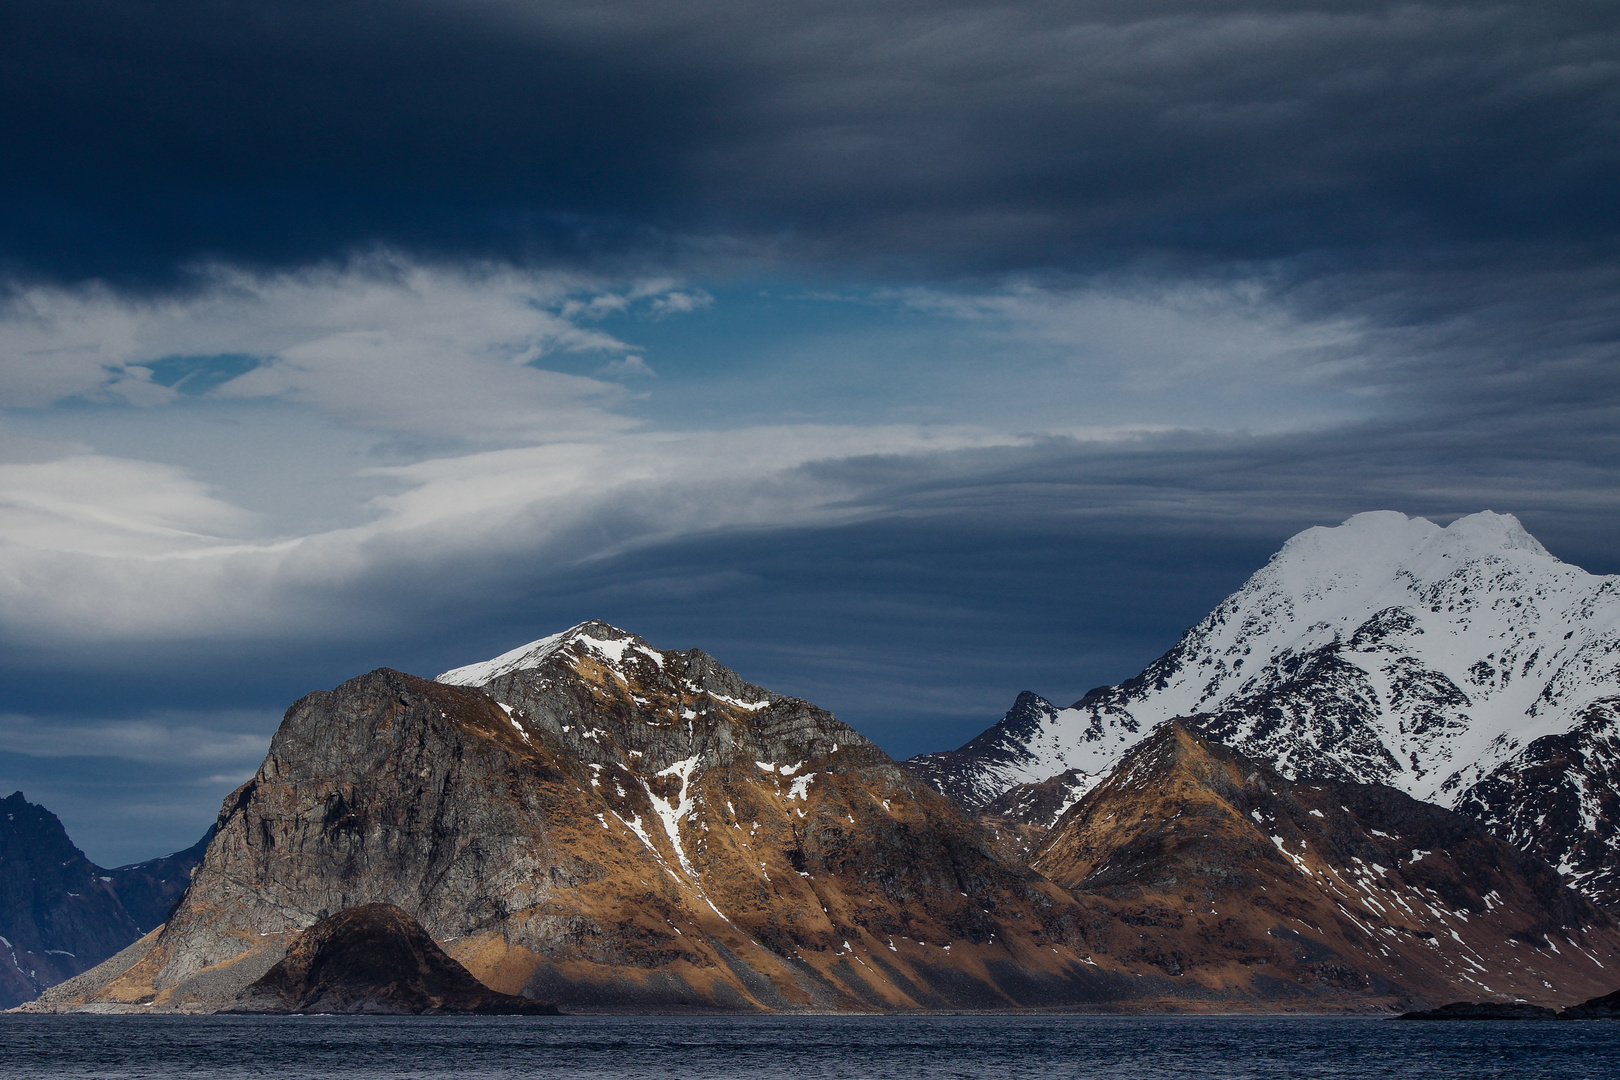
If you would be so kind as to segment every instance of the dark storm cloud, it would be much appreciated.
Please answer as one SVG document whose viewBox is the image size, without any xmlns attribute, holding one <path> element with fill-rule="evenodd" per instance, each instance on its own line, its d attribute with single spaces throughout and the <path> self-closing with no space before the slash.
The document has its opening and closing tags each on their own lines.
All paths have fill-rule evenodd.
<svg viewBox="0 0 1620 1080">
<path fill-rule="evenodd" d="M 678 259 L 703 254 L 832 261 L 923 276 L 1032 268 L 1091 269 L 1128 263 L 1298 259 L 1307 276 L 1346 266 L 1506 266 L 1535 244 L 1559 261 L 1609 261 L 1615 241 L 1619 21 L 1604 4 L 1145 3 L 571 4 L 17 0 L 0 26 L 5 253 L 15 270 L 73 276 L 155 272 L 197 256 L 266 264 L 306 261 L 381 242 L 436 257 L 485 256 L 544 261 L 630 253 Z"/>
<path fill-rule="evenodd" d="M 691 127 L 698 104 L 680 72 L 623 63 L 568 35 L 521 32 L 473 6 L 344 2 L 24 2 L 7 6 L 3 24 L 4 136 L 10 148 L 2 190 L 7 203 L 5 249 L 16 265 L 70 276 L 161 269 L 174 261 L 202 257 L 266 264 L 298 263 L 382 240 L 439 254 L 557 254 L 597 233 L 640 229 L 634 217 L 664 190 L 676 165 L 674 133 Z"/>
</svg>

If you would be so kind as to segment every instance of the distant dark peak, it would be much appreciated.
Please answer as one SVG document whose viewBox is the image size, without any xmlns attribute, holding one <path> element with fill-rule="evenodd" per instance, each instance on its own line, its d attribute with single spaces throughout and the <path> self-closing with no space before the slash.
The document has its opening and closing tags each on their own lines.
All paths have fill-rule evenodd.
<svg viewBox="0 0 1620 1080">
<path fill-rule="evenodd" d="M 199 861 L 217 830 L 217 822 L 210 825 L 208 829 L 198 841 L 186 848 L 162 856 L 136 863 L 128 864 L 118 867 L 113 872 L 133 871 L 166 863 L 170 861 L 191 858 Z"/>
<path fill-rule="evenodd" d="M 280 962 L 238 995 L 236 1006 L 226 1011 L 244 1013 L 357 1014 L 556 1015 L 556 1006 L 488 989 L 455 960 L 444 953 L 414 918 L 393 904 L 375 903 L 342 910 L 311 925 Z"/>
<path fill-rule="evenodd" d="M 0 939 L 0 1007 L 9 1007 L 30 1000 L 47 987 L 85 970 L 137 939 L 142 931 L 117 895 L 117 872 L 97 868 L 72 842 L 58 817 L 42 806 L 30 804 L 20 790 L 0 802 Z"/>
<path fill-rule="evenodd" d="M 1024 739 L 1035 733 L 1045 721 L 1057 711 L 1051 703 L 1037 694 L 1027 690 L 1020 693 L 1003 718 L 990 728 L 956 750 L 946 753 L 971 755 L 991 751 L 1007 752 L 1006 747 L 1017 745 Z"/>
<path fill-rule="evenodd" d="M 217 822 L 194 844 L 187 848 L 161 857 L 103 872 L 121 904 L 142 934 L 165 922 L 189 884 L 193 869 L 200 864 L 217 830 Z"/>
<path fill-rule="evenodd" d="M 69 838 L 59 818 L 43 806 L 29 803 L 20 790 L 0 802 L 0 811 L 5 819 L 0 825 L 0 857 L 8 861 L 17 859 L 34 862 L 44 859 L 81 861 L 88 865 L 88 860 Z"/>
<path fill-rule="evenodd" d="M 986 762 L 1009 765 L 1031 758 L 1026 745 L 1058 712 L 1055 706 L 1037 694 L 1027 690 L 1020 693 L 1004 717 L 993 726 L 955 750 L 918 755 L 901 763 L 911 772 L 962 808 L 975 811 L 1006 790 L 1005 786 L 987 785 L 972 767 Z"/>
<path fill-rule="evenodd" d="M 1070 708 L 1078 708 L 1095 702 L 1101 699 L 1106 695 L 1117 690 L 1116 686 L 1104 685 L 1088 689 L 1080 699 L 1073 704 Z"/>
</svg>

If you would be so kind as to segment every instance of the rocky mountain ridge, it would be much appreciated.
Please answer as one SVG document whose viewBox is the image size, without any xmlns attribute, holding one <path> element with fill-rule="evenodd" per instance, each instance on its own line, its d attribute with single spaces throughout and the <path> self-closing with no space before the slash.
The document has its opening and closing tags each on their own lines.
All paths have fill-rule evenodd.
<svg viewBox="0 0 1620 1080">
<path fill-rule="evenodd" d="M 303 699 L 290 709 L 257 776 L 227 800 L 212 843 L 184 901 L 139 959 L 96 988 L 75 987 L 65 997 L 97 1004 L 211 1010 L 268 970 L 315 920 L 356 905 L 388 902 L 404 910 L 490 988 L 587 1008 L 820 1009 L 994 1007 L 1105 1000 L 1120 993 L 1126 977 L 1081 964 L 1070 942 L 1081 913 L 1064 891 L 995 853 L 985 832 L 865 739 L 812 705 L 756 688 L 700 652 L 664 652 L 605 624 L 588 622 L 514 669 L 482 671 L 483 687 L 456 685 L 466 671 L 432 682 L 384 669 Z"/>
<path fill-rule="evenodd" d="M 1488 983 L 1492 993 L 1530 993 L 1529 974 L 1545 979 L 1538 993 L 1561 1005 L 1609 988 L 1592 980 L 1619 956 L 1613 925 L 1531 857 L 1489 850 L 1478 882 L 1461 860 L 1430 852 L 1428 889 L 1458 894 L 1427 914 L 1415 906 L 1398 949 L 1372 935 L 1327 937 L 1325 896 L 1274 876 L 1301 873 L 1270 841 L 1238 833 L 1226 862 L 1261 859 L 1258 884 L 1295 898 L 1235 936 L 1191 910 L 1206 899 L 1231 900 L 1231 882 L 1194 880 L 1220 861 L 1207 852 L 1176 872 L 1174 905 L 1191 889 L 1190 918 L 1168 904 L 1160 846 L 1116 846 L 1112 869 L 1153 875 L 1154 886 L 1100 880 L 1052 833 L 1032 870 L 1012 834 L 986 829 L 827 712 L 753 685 L 700 651 L 665 651 L 603 623 L 587 623 L 502 657 L 427 680 L 383 669 L 294 703 L 256 776 L 228 799 L 192 886 L 166 926 L 102 966 L 46 993 L 31 1009 L 218 1010 L 280 962 L 321 919 L 369 904 L 394 904 L 486 987 L 579 1009 L 882 1010 L 957 1008 L 1288 1008 L 1371 1010 L 1437 1003 L 1477 991 L 1472 969 L 1445 944 L 1408 979 L 1382 958 L 1458 930 L 1475 963 L 1498 961 L 1468 935 L 1538 933 L 1549 911 L 1562 911 L 1558 951 L 1525 941 L 1517 972 Z M 1200 782 L 1154 785 L 1182 800 L 1151 812 L 1173 822 L 1209 808 L 1213 765 Z M 1063 816 L 1073 823 L 1132 790 L 1126 780 L 1100 786 Z M 1349 787 L 1340 798 L 1367 821 L 1383 822 Z M 1513 898 L 1516 910 L 1473 910 L 1486 894 Z M 1283 805 L 1223 794 L 1227 809 Z M 1228 761 L 1204 743 L 1188 760 Z M 1314 921 L 1320 940 L 1295 925 L 1300 911 Z M 1296 792 L 1288 812 L 1314 821 Z"/>
<path fill-rule="evenodd" d="M 29 803 L 20 790 L 0 801 L 0 1009 L 31 1000 L 44 989 L 98 965 L 162 923 L 188 883 L 191 869 L 200 861 L 209 836 L 187 850 L 125 867 L 106 869 L 95 865 L 72 843 L 58 818 L 44 807 Z"/>
<path fill-rule="evenodd" d="M 1620 934 L 1613 918 L 1562 884 L 1553 869 L 1465 818 L 1385 786 L 1331 781 L 1298 783 L 1171 720 L 1134 747 L 1113 771 L 1066 812 L 1037 850 L 1032 865 L 1052 881 L 1111 906 L 1134 932 L 1115 947 L 1185 979 L 1225 986 L 1277 981 L 1305 987 L 1317 984 L 1380 995 L 1443 999 L 1459 990 L 1514 999 L 1578 1001 L 1612 982 Z"/>
<path fill-rule="evenodd" d="M 1289 778 L 1389 784 L 1419 799 L 1462 809 L 1563 866 L 1590 896 L 1620 905 L 1609 868 L 1620 848 L 1620 834 L 1608 812 L 1595 810 L 1601 787 L 1540 766 L 1554 740 L 1579 732 L 1582 775 L 1594 780 L 1620 771 L 1616 747 L 1594 725 L 1620 702 L 1620 578 L 1595 576 L 1555 559 L 1510 515 L 1486 512 L 1457 519 L 1446 528 L 1389 511 L 1356 515 L 1336 528 L 1311 528 L 1290 539 L 1270 562 L 1133 680 L 1093 690 L 1062 710 L 1032 693 L 1022 694 L 1004 719 L 956 751 L 921 755 L 906 765 L 968 810 L 981 810 L 997 799 L 1016 808 L 1024 785 L 1047 784 L 1047 796 L 1021 812 L 1025 822 L 1047 827 L 1157 725 L 1174 717 L 1214 740 L 1272 765 Z M 1533 842 L 1523 826 L 1525 816 L 1560 821 L 1556 837 L 1540 826 Z M 1062 794 L 1053 799 L 1051 779 L 1062 775 Z M 1582 810 L 1557 811 L 1573 798 Z"/>
</svg>

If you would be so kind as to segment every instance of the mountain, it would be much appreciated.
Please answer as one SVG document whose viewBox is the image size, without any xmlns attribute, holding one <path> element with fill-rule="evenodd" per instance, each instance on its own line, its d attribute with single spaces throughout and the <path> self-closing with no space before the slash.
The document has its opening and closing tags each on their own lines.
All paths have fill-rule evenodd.
<svg viewBox="0 0 1620 1080">
<path fill-rule="evenodd" d="M 58 818 L 44 807 L 29 803 L 20 790 L 0 801 L 0 1008 L 30 1000 L 46 988 L 98 965 L 161 923 L 184 888 L 208 838 L 194 848 L 140 864 L 108 870 L 95 865 L 72 843 Z"/>
<path fill-rule="evenodd" d="M 826 711 L 751 684 L 700 651 L 666 651 L 594 621 L 430 681 L 384 668 L 298 701 L 288 711 L 256 776 L 227 799 L 191 886 L 163 929 L 24 1007 L 30 1010 L 218 1011 L 282 962 L 319 953 L 321 921 L 374 904 L 394 905 L 485 987 L 578 1010 L 670 1009 L 772 1011 L 1055 1008 L 1380 1010 L 1505 992 L 1563 1005 L 1607 989 L 1590 974 L 1620 957 L 1611 919 L 1562 885 L 1553 870 L 1464 819 L 1389 789 L 1347 782 L 1307 789 L 1171 724 L 1175 753 L 1141 751 L 1067 810 L 1028 863 L 1040 830 L 981 825 Z M 1177 854 L 1168 840 L 1197 821 L 1196 842 Z M 1238 927 L 1202 909 L 1245 909 Z"/>
<path fill-rule="evenodd" d="M 1391 512 L 1361 513 L 1335 528 L 1312 528 L 1295 536 L 1239 589 L 1133 680 L 1091 691 L 1066 709 L 1026 692 L 1003 720 L 958 750 L 919 756 L 906 765 L 969 810 L 1020 799 L 1015 789 L 1068 773 L 1061 799 L 1044 798 L 1025 820 L 1049 826 L 1064 803 L 1079 797 L 1158 724 L 1172 718 L 1293 778 L 1389 784 L 1419 799 L 1464 810 L 1581 875 L 1579 885 L 1596 900 L 1620 904 L 1609 870 L 1620 835 L 1581 781 L 1546 769 L 1551 737 L 1574 738 L 1583 776 L 1595 781 L 1620 766 L 1602 720 L 1620 704 L 1620 578 L 1594 576 L 1552 557 L 1512 516 L 1487 511 L 1458 519 L 1446 527 Z M 1531 841 L 1525 820 L 1552 822 Z M 1571 796 L 1582 809 L 1566 812 Z"/>
<path fill-rule="evenodd" d="M 1159 983 L 1080 961 L 1086 911 L 1059 887 L 996 853 L 990 835 L 865 739 L 815 706 L 751 685 L 701 652 L 662 651 L 603 623 L 587 623 L 494 660 L 427 680 L 383 669 L 298 701 L 288 712 L 257 775 L 225 801 L 213 839 L 184 899 L 161 932 L 93 978 L 45 995 L 40 1008 L 92 1003 L 214 1010 L 270 969 L 316 920 L 359 905 L 388 902 L 402 909 L 486 986 L 578 1008 L 887 1009 L 1075 1004 L 1142 994 Z"/>
<path fill-rule="evenodd" d="M 1033 865 L 1056 883 L 1110 907 L 1118 927 L 1107 947 L 1130 962 L 1154 964 L 1175 977 L 1230 992 L 1284 984 L 1321 995 L 1362 992 L 1392 1003 L 1452 1001 L 1460 992 L 1503 999 L 1578 1000 L 1611 987 L 1620 953 L 1620 930 L 1613 918 L 1564 885 L 1551 867 L 1494 836 L 1477 822 L 1380 785 L 1330 781 L 1296 782 L 1171 720 L 1136 745 L 1110 774 L 1061 817 L 1036 853 Z"/>
</svg>

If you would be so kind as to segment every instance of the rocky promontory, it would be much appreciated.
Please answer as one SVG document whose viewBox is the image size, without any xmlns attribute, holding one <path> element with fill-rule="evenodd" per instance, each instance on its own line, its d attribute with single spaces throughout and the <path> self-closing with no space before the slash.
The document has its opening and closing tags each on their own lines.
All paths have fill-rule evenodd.
<svg viewBox="0 0 1620 1080">
<path fill-rule="evenodd" d="M 1559 1015 L 1561 1020 L 1611 1020 L 1620 1019 L 1620 990 L 1594 998 L 1562 1010 Z"/>
</svg>

